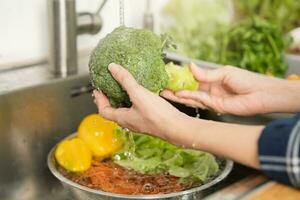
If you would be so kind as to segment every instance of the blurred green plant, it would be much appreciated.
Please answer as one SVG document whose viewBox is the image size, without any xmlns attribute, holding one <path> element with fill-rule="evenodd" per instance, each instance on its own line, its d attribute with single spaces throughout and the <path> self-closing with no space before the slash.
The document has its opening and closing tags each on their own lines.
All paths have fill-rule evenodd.
<svg viewBox="0 0 300 200">
<path fill-rule="evenodd" d="M 224 0 L 170 0 L 164 10 L 164 14 L 169 21 L 165 22 L 161 27 L 162 31 L 172 36 L 177 45 L 177 52 L 184 55 L 194 58 L 216 62 L 219 60 L 219 54 L 220 48 L 215 48 L 220 45 L 220 38 L 229 26 L 231 19 Z"/>
<path fill-rule="evenodd" d="M 167 33 L 173 37 L 178 47 L 177 53 L 193 58 L 218 63 L 232 65 L 256 72 L 283 77 L 285 74 L 287 66 L 284 60 L 284 53 L 291 41 L 290 37 L 284 35 L 284 31 L 291 29 L 297 22 L 297 16 L 300 16 L 300 1 L 294 1 L 288 0 L 284 1 L 276 0 L 232 0 L 237 11 L 238 20 L 234 22 L 230 14 L 230 8 L 226 0 L 171 0 L 166 6 L 164 12 L 167 18 L 162 27 L 162 31 Z"/>
<path fill-rule="evenodd" d="M 237 18 L 247 18 L 253 15 L 257 15 L 271 22 L 277 24 L 281 28 L 284 33 L 287 33 L 294 28 L 300 26 L 300 0 L 233 0 L 234 5 Z"/>
<path fill-rule="evenodd" d="M 285 37 L 277 25 L 273 23 L 256 16 L 250 17 L 233 26 L 223 38 L 222 48 L 219 62 L 223 64 L 228 64 L 236 66 L 252 71 L 275 76 L 283 77 L 287 69 L 287 66 L 284 60 L 284 53 L 290 42 L 290 37 Z"/>
</svg>

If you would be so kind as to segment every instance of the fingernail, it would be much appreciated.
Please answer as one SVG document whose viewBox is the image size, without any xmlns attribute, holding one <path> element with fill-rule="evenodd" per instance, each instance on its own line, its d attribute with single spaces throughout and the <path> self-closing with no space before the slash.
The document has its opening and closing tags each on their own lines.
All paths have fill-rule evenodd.
<svg viewBox="0 0 300 200">
<path fill-rule="evenodd" d="M 108 66 L 108 70 L 111 71 L 114 69 L 112 68 L 118 68 L 118 65 L 114 63 L 110 63 Z"/>
<path fill-rule="evenodd" d="M 98 96 L 101 91 L 95 90 L 93 91 L 93 95 L 94 97 Z"/>
<path fill-rule="evenodd" d="M 92 96 L 95 97 L 96 96 L 96 92 L 98 91 L 94 90 L 93 91 Z"/>
</svg>

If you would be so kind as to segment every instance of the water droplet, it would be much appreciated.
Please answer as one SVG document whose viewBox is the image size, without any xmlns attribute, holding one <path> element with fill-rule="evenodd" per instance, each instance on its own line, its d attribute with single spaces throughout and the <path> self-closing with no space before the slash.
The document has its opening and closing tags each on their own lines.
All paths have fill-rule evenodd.
<svg viewBox="0 0 300 200">
<path fill-rule="evenodd" d="M 112 143 L 117 143 L 119 141 L 118 138 L 113 138 Z"/>
<path fill-rule="evenodd" d="M 200 118 L 200 113 L 199 108 L 196 108 L 195 110 L 196 114 L 196 118 Z"/>
<path fill-rule="evenodd" d="M 121 160 L 121 156 L 120 155 L 116 155 L 115 154 L 114 159 L 118 161 Z"/>
</svg>

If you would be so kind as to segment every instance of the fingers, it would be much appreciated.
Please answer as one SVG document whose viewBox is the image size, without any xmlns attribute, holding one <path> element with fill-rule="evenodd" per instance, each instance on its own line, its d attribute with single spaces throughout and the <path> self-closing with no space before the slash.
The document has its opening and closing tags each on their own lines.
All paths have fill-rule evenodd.
<svg viewBox="0 0 300 200">
<path fill-rule="evenodd" d="M 140 87 L 140 86 L 136 81 L 132 75 L 126 69 L 119 65 L 112 63 L 108 66 L 108 68 L 114 78 L 123 88 L 123 89 L 127 91 L 129 95 L 136 89 Z"/>
<path fill-rule="evenodd" d="M 166 89 L 160 92 L 160 96 L 161 96 L 167 99 L 174 101 L 176 100 L 176 97 L 172 91 Z"/>
<path fill-rule="evenodd" d="M 198 91 L 199 90 L 207 92 L 210 92 L 212 87 L 213 87 L 211 83 L 209 83 L 201 82 L 199 85 Z"/>
<path fill-rule="evenodd" d="M 181 90 L 183 91 L 179 91 L 175 93 L 176 96 L 182 98 L 189 98 L 195 100 L 206 102 L 208 102 L 210 99 L 209 95 L 205 92 L 197 91 L 197 92 L 185 90 Z"/>
<path fill-rule="evenodd" d="M 201 103 L 192 99 L 188 99 L 180 98 L 178 99 L 178 103 L 179 103 L 183 104 L 189 107 L 195 108 L 199 108 L 204 110 L 208 108 Z"/>
<path fill-rule="evenodd" d="M 94 93 L 95 100 L 96 106 L 97 104 L 99 114 L 105 118 L 109 120 L 117 122 L 118 124 L 122 124 L 121 119 L 127 119 L 123 117 L 126 115 L 126 111 L 128 111 L 124 108 L 121 108 L 117 109 L 112 107 L 107 97 L 100 91 L 98 91 L 94 90 L 93 95 Z"/>
<path fill-rule="evenodd" d="M 111 106 L 107 97 L 100 91 L 98 91 L 94 90 L 93 95 L 94 93 L 95 101 L 95 102 L 98 108 L 99 114 L 105 118 L 109 120 L 115 121 L 116 115 L 116 109 L 112 107 Z"/>
<path fill-rule="evenodd" d="M 194 64 L 192 63 L 191 62 L 190 68 L 195 78 L 200 82 L 204 82 L 209 83 L 221 81 L 223 80 L 226 74 L 227 68 L 229 67 L 225 67 L 213 70 L 208 70 L 202 69 Z"/>
<path fill-rule="evenodd" d="M 165 98 L 175 102 L 183 104 L 188 106 L 197 108 L 206 109 L 206 106 L 205 106 L 201 103 L 195 100 L 188 98 L 181 98 L 175 95 L 172 91 L 166 90 L 165 90 L 161 92 L 160 95 Z"/>
<path fill-rule="evenodd" d="M 204 107 L 208 108 L 212 108 L 212 100 L 209 94 L 205 92 L 200 91 L 194 92 L 195 91 L 182 90 L 184 91 L 179 91 L 175 94 L 178 98 L 191 99 L 202 104 Z"/>
</svg>

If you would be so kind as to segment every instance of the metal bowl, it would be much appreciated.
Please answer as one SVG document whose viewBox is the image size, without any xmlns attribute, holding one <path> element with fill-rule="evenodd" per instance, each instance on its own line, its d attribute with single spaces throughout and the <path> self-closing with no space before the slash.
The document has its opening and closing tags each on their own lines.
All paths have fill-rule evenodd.
<svg viewBox="0 0 300 200">
<path fill-rule="evenodd" d="M 85 200 L 128 200 L 138 200 L 145 199 L 150 200 L 154 199 L 167 200 L 197 200 L 202 198 L 204 194 L 216 184 L 223 180 L 231 171 L 233 167 L 233 161 L 218 157 L 217 158 L 217 162 L 219 163 L 220 169 L 218 173 L 213 177 L 209 179 L 206 183 L 199 186 L 184 191 L 166 194 L 146 195 L 131 195 L 117 194 L 103 191 L 89 188 L 76 183 L 65 177 L 58 171 L 58 164 L 55 159 L 54 154 L 57 144 L 51 150 L 48 155 L 47 163 L 50 170 L 55 177 L 59 179 L 64 186 L 69 189 L 76 199 Z M 75 133 L 65 138 L 66 140 L 75 136 Z"/>
</svg>

